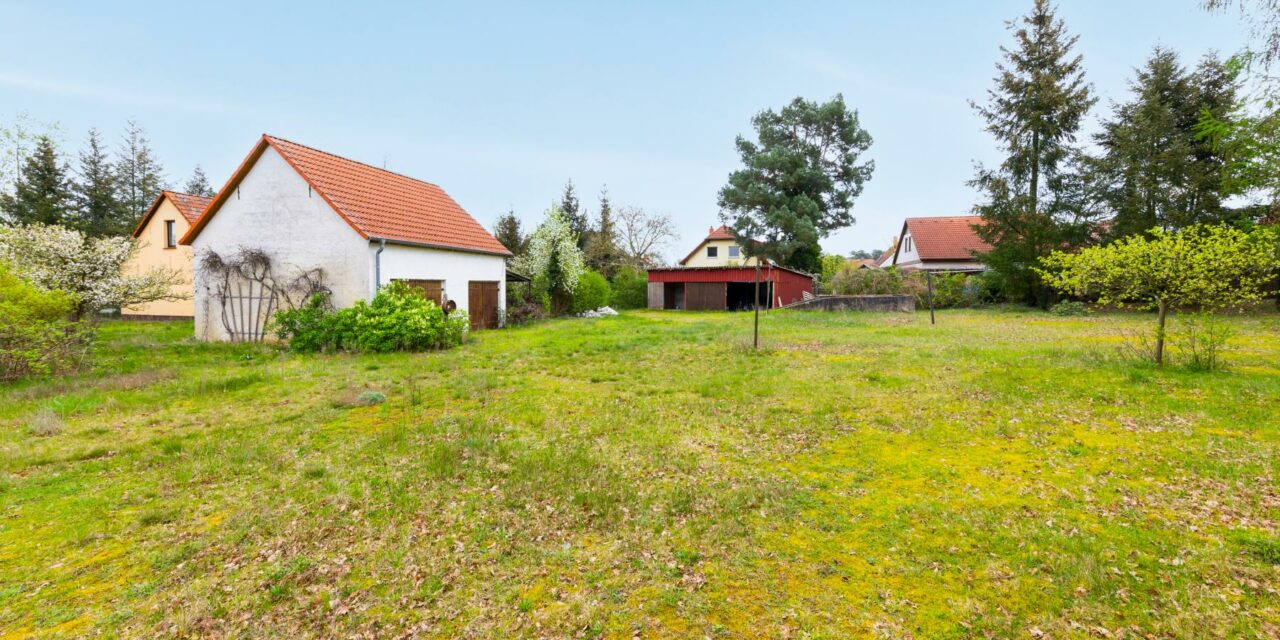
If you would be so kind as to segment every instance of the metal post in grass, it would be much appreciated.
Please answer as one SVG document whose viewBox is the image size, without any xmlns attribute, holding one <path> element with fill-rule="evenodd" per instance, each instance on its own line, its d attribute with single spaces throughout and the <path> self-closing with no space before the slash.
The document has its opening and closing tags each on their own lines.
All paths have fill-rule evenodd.
<svg viewBox="0 0 1280 640">
<path fill-rule="evenodd" d="M 753 348 L 758 350 L 758 336 L 759 314 L 760 299 L 759 295 L 760 289 L 760 272 L 759 259 L 757 258 L 755 266 L 754 306 L 753 341 Z"/>
<path fill-rule="evenodd" d="M 931 271 L 926 270 L 926 276 L 928 292 L 928 300 L 930 315 L 931 326 L 936 324 L 934 310 L 934 291 Z"/>
</svg>

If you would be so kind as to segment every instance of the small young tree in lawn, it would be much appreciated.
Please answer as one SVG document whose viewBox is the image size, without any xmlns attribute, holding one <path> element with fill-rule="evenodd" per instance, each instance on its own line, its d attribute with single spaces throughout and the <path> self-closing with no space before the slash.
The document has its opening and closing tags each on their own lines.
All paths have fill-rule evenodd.
<svg viewBox="0 0 1280 640">
<path fill-rule="evenodd" d="M 1153 227 L 1146 235 L 1128 236 L 1107 245 L 1086 248 L 1076 253 L 1055 251 L 1044 260 L 1044 268 L 1036 269 L 1049 285 L 1067 294 L 1095 296 L 1100 303 L 1157 310 L 1153 361 L 1163 365 L 1167 314 L 1171 310 L 1193 306 L 1210 313 L 1258 299 L 1263 285 L 1273 276 L 1278 261 L 1274 231 L 1262 228 L 1249 233 L 1232 227 L 1196 225 L 1176 232 Z"/>
<path fill-rule="evenodd" d="M 858 157 L 870 147 L 872 138 L 859 124 L 857 112 L 847 108 L 841 94 L 821 105 L 798 97 L 780 111 L 764 110 L 752 119 L 759 140 L 753 142 L 739 135 L 735 142 L 744 167 L 730 174 L 728 184 L 718 193 L 722 219 L 733 232 L 746 257 L 756 259 L 756 310 L 753 344 L 758 347 L 759 268 L 761 259 L 789 266 L 795 255 L 814 256 L 818 241 L 835 230 L 854 224 L 851 206 L 875 168 L 872 160 L 859 164 Z"/>
<path fill-rule="evenodd" d="M 89 238 L 79 231 L 55 225 L 29 225 L 0 229 L 0 259 L 12 265 L 17 275 L 45 290 L 61 290 L 75 295 L 77 300 L 74 316 L 77 320 L 104 308 L 122 308 L 160 300 L 176 300 L 186 297 L 173 291 L 173 286 L 184 281 L 179 271 L 158 268 L 139 274 L 125 273 L 124 264 L 137 248 L 136 241 L 130 237 L 111 237 Z"/>
<path fill-rule="evenodd" d="M 546 217 L 529 239 L 524 254 L 518 258 L 516 264 L 518 269 L 533 278 L 535 289 L 547 295 L 552 313 L 557 314 L 566 312 L 570 307 L 572 296 L 585 269 L 584 255 L 578 245 L 577 237 L 558 205 L 553 205 L 547 212 Z"/>
</svg>

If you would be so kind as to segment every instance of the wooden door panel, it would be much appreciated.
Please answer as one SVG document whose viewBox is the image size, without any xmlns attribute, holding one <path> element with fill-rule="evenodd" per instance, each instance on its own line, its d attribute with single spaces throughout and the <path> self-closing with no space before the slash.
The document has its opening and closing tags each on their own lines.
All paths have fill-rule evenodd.
<svg viewBox="0 0 1280 640">
<path fill-rule="evenodd" d="M 472 329 L 489 329 L 498 327 L 498 310 L 499 282 L 471 281 L 468 288 L 468 308 Z"/>
</svg>

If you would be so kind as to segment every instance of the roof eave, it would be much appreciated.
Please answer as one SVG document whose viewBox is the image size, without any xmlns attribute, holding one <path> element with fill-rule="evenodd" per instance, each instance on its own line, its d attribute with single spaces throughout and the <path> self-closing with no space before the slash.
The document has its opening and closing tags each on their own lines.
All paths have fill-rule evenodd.
<svg viewBox="0 0 1280 640">
<path fill-rule="evenodd" d="M 506 258 L 515 256 L 509 251 L 505 250 L 501 252 L 494 250 L 488 250 L 476 248 L 404 240 L 388 237 L 370 235 L 366 238 L 371 242 L 382 242 L 407 246 L 462 252 L 496 256 Z"/>
</svg>

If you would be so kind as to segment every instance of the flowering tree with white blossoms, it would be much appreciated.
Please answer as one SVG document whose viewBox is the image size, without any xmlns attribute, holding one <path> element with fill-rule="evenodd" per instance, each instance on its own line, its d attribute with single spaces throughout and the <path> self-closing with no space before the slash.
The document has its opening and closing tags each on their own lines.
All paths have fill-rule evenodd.
<svg viewBox="0 0 1280 640">
<path fill-rule="evenodd" d="M 573 232 L 567 219 L 558 205 L 554 205 L 546 212 L 546 218 L 530 237 L 526 252 L 516 261 L 516 267 L 534 279 L 535 290 L 545 292 L 549 299 L 553 313 L 561 313 L 567 309 L 573 293 L 577 288 L 579 280 L 586 270 L 584 255 L 577 245 L 577 237 Z"/>
<path fill-rule="evenodd" d="M 0 261 L 10 264 L 16 273 L 36 286 L 48 290 L 60 290 L 75 294 L 79 301 L 74 313 L 78 319 L 105 308 L 122 308 L 154 301 L 184 299 L 184 295 L 175 292 L 172 287 L 185 281 L 179 271 L 156 268 L 141 274 L 126 274 L 123 269 L 124 264 L 138 247 L 136 241 L 129 237 L 89 238 L 79 231 L 55 225 L 0 227 Z"/>
</svg>

